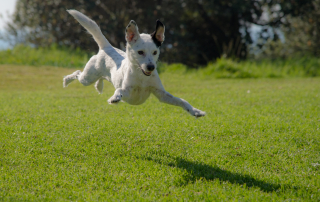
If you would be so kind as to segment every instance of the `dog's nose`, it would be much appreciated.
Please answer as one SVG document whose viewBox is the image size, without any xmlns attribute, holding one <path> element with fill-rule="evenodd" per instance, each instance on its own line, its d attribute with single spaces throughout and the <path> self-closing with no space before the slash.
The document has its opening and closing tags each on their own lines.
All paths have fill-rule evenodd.
<svg viewBox="0 0 320 202">
<path fill-rule="evenodd" d="M 153 71 L 155 68 L 155 66 L 151 64 L 147 65 L 148 72 L 149 71 Z"/>
</svg>

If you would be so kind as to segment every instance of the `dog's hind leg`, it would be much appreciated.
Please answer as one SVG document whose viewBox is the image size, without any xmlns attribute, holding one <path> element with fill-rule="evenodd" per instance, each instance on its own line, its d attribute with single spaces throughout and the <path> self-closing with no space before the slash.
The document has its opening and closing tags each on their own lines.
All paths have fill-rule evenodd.
<svg viewBox="0 0 320 202">
<path fill-rule="evenodd" d="M 74 80 L 76 79 L 80 80 L 78 81 L 85 86 L 86 86 L 90 85 L 94 83 L 99 79 L 101 78 L 102 74 L 95 66 L 97 57 L 95 56 L 93 56 L 88 62 L 85 67 L 82 73 L 80 70 L 78 70 L 72 74 L 65 77 L 64 76 L 63 82 L 63 86 L 65 87 Z"/>
<path fill-rule="evenodd" d="M 103 80 L 103 78 L 101 78 L 95 83 L 95 87 L 99 94 L 101 94 L 103 90 L 104 85 Z"/>
<path fill-rule="evenodd" d="M 64 77 L 63 80 L 63 86 L 64 88 L 68 86 L 73 80 L 77 79 L 77 77 L 82 73 L 80 72 L 82 71 L 78 70 L 73 73 Z"/>
<path fill-rule="evenodd" d="M 97 54 L 96 56 L 92 56 L 86 65 L 82 73 L 77 76 L 77 78 L 82 85 L 86 86 L 90 85 L 96 82 L 100 79 L 102 79 L 103 73 L 100 69 L 100 63 L 104 61 L 103 60 L 98 58 Z M 102 87 L 101 90 L 102 92 Z"/>
</svg>

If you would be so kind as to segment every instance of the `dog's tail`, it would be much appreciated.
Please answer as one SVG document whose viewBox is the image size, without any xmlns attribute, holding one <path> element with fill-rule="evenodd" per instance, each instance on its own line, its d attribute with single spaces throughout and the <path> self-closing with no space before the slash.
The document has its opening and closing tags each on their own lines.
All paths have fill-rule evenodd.
<svg viewBox="0 0 320 202">
<path fill-rule="evenodd" d="M 94 39 L 97 43 L 100 49 L 107 48 L 105 47 L 111 46 L 111 45 L 102 33 L 98 25 L 92 20 L 80 12 L 76 10 L 66 10 L 92 35 Z"/>
</svg>

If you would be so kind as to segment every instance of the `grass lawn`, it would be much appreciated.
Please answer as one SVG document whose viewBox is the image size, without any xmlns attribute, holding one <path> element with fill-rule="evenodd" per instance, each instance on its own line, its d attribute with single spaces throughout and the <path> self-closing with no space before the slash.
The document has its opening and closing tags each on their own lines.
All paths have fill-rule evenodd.
<svg viewBox="0 0 320 202">
<path fill-rule="evenodd" d="M 51 67 L 39 67 L 0 65 L 0 201 L 174 201 L 320 201 L 320 78 L 254 79 L 211 79 L 207 77 L 196 78 L 196 74 L 192 73 L 182 74 L 165 72 L 160 75 L 167 90 L 174 95 L 185 99 L 195 107 L 208 112 L 205 117 L 196 119 L 180 108 L 159 103 L 152 95 L 144 105 L 132 106 L 124 103 L 115 106 L 107 104 L 107 99 L 113 95 L 114 90 L 111 84 L 105 82 L 104 94 L 98 95 L 93 86 L 84 87 L 75 80 L 68 88 L 62 89 L 62 76 L 72 73 L 74 69 Z"/>
</svg>

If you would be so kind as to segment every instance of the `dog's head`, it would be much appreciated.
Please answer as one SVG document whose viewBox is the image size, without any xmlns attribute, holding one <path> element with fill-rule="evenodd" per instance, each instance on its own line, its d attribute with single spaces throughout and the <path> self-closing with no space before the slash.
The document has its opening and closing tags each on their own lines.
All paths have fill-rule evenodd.
<svg viewBox="0 0 320 202">
<path fill-rule="evenodd" d="M 145 76 L 150 76 L 157 66 L 156 62 L 157 62 L 160 52 L 160 47 L 164 40 L 165 26 L 157 19 L 156 26 L 156 30 L 151 34 L 140 34 L 138 30 L 138 26 L 132 19 L 126 28 L 127 53 L 131 62 L 138 65 Z"/>
</svg>

